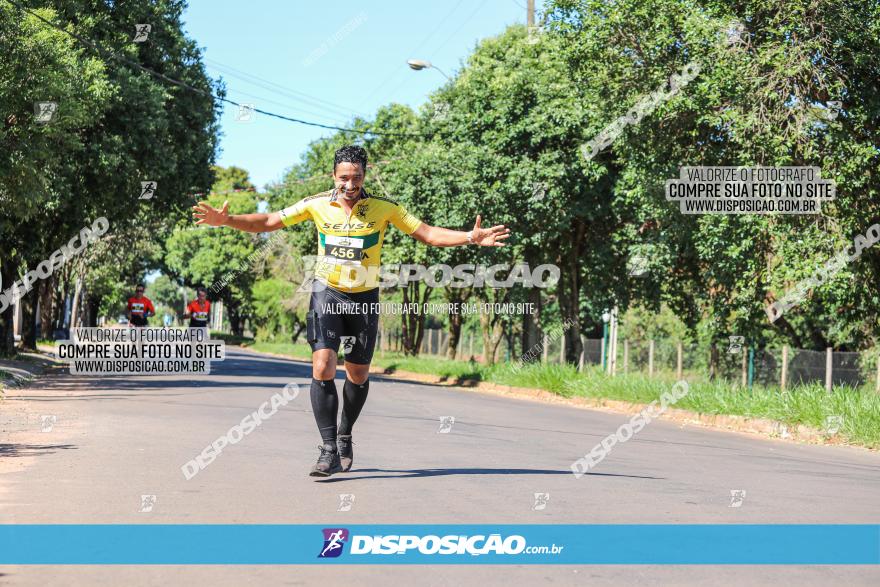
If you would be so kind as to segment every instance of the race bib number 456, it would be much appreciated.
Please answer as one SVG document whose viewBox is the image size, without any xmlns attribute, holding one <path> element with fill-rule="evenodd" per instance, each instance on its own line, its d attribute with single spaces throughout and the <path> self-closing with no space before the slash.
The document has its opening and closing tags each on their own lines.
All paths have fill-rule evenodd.
<svg viewBox="0 0 880 587">
<path fill-rule="evenodd" d="M 325 240 L 325 255 L 328 261 L 332 260 L 338 263 L 355 264 L 360 265 L 363 257 L 363 253 L 364 239 L 353 237 L 340 237 L 328 235 Z"/>
</svg>

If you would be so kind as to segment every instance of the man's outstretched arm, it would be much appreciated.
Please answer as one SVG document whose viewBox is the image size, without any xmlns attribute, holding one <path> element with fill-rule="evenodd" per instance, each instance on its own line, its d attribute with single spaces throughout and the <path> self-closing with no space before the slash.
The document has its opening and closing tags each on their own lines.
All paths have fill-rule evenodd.
<svg viewBox="0 0 880 587">
<path fill-rule="evenodd" d="M 200 202 L 192 207 L 193 215 L 197 225 L 226 226 L 243 231 L 257 233 L 274 231 L 284 227 L 280 214 L 276 212 L 267 214 L 263 213 L 231 215 L 228 212 L 228 200 L 220 209 L 214 208 L 206 202 Z"/>
<path fill-rule="evenodd" d="M 481 246 L 504 246 L 503 240 L 510 236 L 510 229 L 501 224 L 487 229 L 480 227 L 482 217 L 478 214 L 473 230 L 469 232 L 451 230 L 422 223 L 411 235 L 415 239 L 432 246 L 444 247 L 474 244 Z M 467 235 L 471 235 L 470 240 Z"/>
</svg>

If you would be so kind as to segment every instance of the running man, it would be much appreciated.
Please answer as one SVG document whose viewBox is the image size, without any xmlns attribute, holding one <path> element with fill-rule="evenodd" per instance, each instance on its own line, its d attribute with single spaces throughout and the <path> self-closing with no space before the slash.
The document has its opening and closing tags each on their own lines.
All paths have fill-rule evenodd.
<svg viewBox="0 0 880 587">
<path fill-rule="evenodd" d="M 199 327 L 207 327 L 208 320 L 210 309 L 210 303 L 207 299 L 207 290 L 203 287 L 196 288 L 197 295 L 197 299 L 190 302 L 187 306 L 183 317 L 190 319 L 189 328 Z"/>
<path fill-rule="evenodd" d="M 254 233 L 273 231 L 311 219 L 317 227 L 320 265 L 316 270 L 316 287 L 312 288 L 309 312 L 307 316 L 307 337 L 313 352 L 313 377 L 310 390 L 312 408 L 323 442 L 319 458 L 309 475 L 323 477 L 350 470 L 353 462 L 352 429 L 367 398 L 369 384 L 368 376 L 378 330 L 378 313 L 364 310 L 377 307 L 379 290 L 378 283 L 358 279 L 354 268 L 378 271 L 386 228 L 391 224 L 424 244 L 443 247 L 473 244 L 481 246 L 504 246 L 503 240 L 509 237 L 510 230 L 502 225 L 482 229 L 480 215 L 469 233 L 424 224 L 395 201 L 367 193 L 363 188 L 367 164 L 367 152 L 360 146 L 346 146 L 335 152 L 333 171 L 335 189 L 302 199 L 294 205 L 274 213 L 229 215 L 227 201 L 219 210 L 202 201 L 193 207 L 196 224 L 223 226 Z M 338 349 L 343 335 L 347 339 L 345 362 L 346 379 L 343 388 L 343 407 L 340 421 L 337 426 L 338 397 L 334 379 L 336 371 Z"/>
<path fill-rule="evenodd" d="M 129 326 L 146 327 L 148 318 L 155 315 L 155 309 L 151 300 L 144 296 L 145 286 L 142 284 L 138 284 L 135 291 L 135 295 L 127 300 L 127 310 Z"/>
</svg>

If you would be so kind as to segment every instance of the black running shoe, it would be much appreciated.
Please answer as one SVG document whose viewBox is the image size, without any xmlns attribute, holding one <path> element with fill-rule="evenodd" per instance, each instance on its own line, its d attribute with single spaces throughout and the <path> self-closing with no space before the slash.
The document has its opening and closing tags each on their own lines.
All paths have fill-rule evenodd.
<svg viewBox="0 0 880 587">
<path fill-rule="evenodd" d="M 310 472 L 310 476 L 319 477 L 326 477 L 339 472 L 343 471 L 340 462 L 339 453 L 331 448 L 332 445 L 317 446 L 321 451 L 320 456 Z"/>
<path fill-rule="evenodd" d="M 353 449 L 352 447 L 353 443 L 351 435 L 339 435 L 337 439 L 337 443 L 341 466 L 344 473 L 351 469 L 353 462 Z"/>
</svg>

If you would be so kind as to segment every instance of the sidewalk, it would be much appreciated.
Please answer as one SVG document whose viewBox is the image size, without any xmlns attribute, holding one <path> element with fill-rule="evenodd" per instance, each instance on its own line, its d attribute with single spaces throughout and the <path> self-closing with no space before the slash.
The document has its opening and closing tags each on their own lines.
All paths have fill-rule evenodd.
<svg viewBox="0 0 880 587">
<path fill-rule="evenodd" d="M 18 359 L 0 359 L 0 394 L 7 387 L 21 387 L 52 370 L 63 366 L 63 364 L 57 361 L 52 357 L 40 352 L 34 353 L 19 353 Z M 39 351 L 46 351 L 44 347 Z"/>
</svg>

